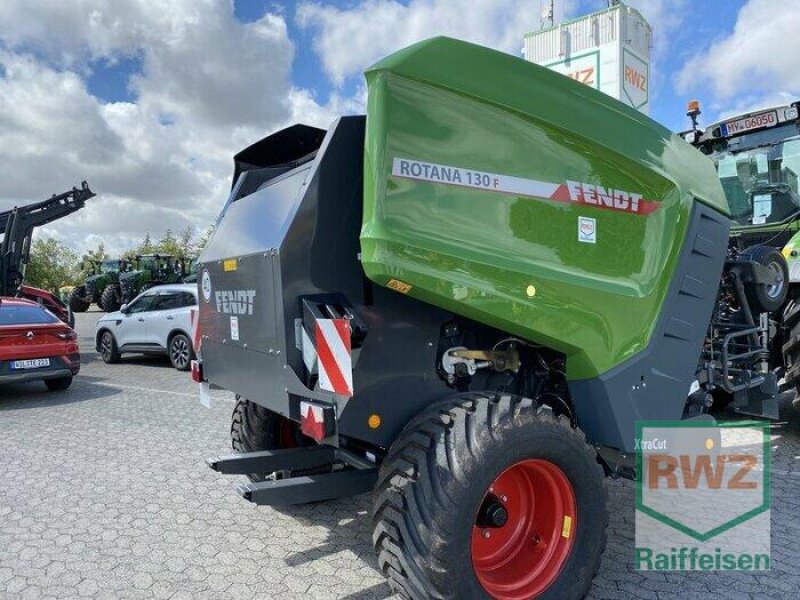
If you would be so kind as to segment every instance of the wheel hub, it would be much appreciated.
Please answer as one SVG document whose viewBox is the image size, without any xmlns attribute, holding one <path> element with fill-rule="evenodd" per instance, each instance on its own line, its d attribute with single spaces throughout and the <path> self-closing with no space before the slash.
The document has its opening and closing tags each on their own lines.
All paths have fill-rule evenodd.
<svg viewBox="0 0 800 600">
<path fill-rule="evenodd" d="M 499 528 L 504 526 L 508 521 L 509 516 L 507 510 L 500 500 L 495 495 L 490 493 L 484 500 L 476 520 L 476 526 L 483 528 Z"/>
<path fill-rule="evenodd" d="M 525 600 L 537 596 L 550 587 L 557 578 L 569 556 L 575 540 L 577 521 L 577 510 L 575 494 L 571 484 L 562 470 L 551 462 L 539 459 L 531 459 L 514 464 L 501 473 L 490 486 L 477 513 L 473 528 L 471 546 L 473 567 L 480 583 L 490 596 L 499 600 Z"/>
<path fill-rule="evenodd" d="M 766 267 L 775 274 L 775 283 L 768 285 L 766 291 L 768 296 L 773 299 L 780 297 L 783 290 L 784 280 L 783 270 L 780 264 L 773 262 Z"/>
</svg>

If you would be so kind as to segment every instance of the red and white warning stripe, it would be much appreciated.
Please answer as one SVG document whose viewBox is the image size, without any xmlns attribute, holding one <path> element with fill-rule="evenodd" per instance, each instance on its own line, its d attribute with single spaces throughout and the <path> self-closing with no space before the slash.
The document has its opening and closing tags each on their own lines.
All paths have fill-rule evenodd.
<svg viewBox="0 0 800 600">
<path fill-rule="evenodd" d="M 190 322 L 192 341 L 196 356 L 200 354 L 201 342 L 201 336 L 199 324 L 199 312 L 195 307 L 190 310 Z"/>
<path fill-rule="evenodd" d="M 589 207 L 619 211 L 640 215 L 647 215 L 660 208 L 660 202 L 644 199 L 638 193 L 587 183 L 572 181 L 557 183 L 548 182 L 451 166 L 401 158 L 393 158 L 392 175 L 395 177 L 519 196 L 547 199 L 555 201 L 580 204 Z"/>
<path fill-rule="evenodd" d="M 316 319 L 315 324 L 315 344 L 318 357 L 319 382 L 320 388 L 341 395 L 349 397 L 353 395 L 351 332 L 350 324 L 348 319 Z"/>
</svg>

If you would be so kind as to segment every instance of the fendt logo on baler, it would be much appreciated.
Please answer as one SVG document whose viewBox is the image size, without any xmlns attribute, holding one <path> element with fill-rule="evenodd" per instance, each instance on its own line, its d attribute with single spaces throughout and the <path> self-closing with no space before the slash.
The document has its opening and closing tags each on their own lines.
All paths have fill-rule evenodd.
<svg viewBox="0 0 800 600">
<path fill-rule="evenodd" d="M 217 312 L 233 315 L 253 315 L 254 301 L 256 294 L 256 290 L 217 290 L 214 295 L 216 308 Z"/>
<path fill-rule="evenodd" d="M 392 176 L 400 178 L 474 189 L 585 205 L 598 208 L 646 216 L 658 209 L 660 202 L 643 198 L 642 194 L 583 182 L 571 181 L 556 183 L 469 169 L 402 158 L 393 158 Z"/>
</svg>

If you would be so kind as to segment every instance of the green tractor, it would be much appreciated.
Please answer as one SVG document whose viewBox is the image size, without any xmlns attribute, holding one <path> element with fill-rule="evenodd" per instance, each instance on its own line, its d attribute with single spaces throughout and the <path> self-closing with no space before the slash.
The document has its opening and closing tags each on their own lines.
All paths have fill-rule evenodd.
<svg viewBox="0 0 800 600">
<path fill-rule="evenodd" d="M 698 102 L 691 101 L 687 115 L 692 119 L 693 129 L 683 134 L 684 138 L 713 160 L 731 211 L 731 244 L 741 250 L 757 245 L 765 245 L 779 250 L 789 262 L 788 280 L 791 288 L 800 283 L 800 265 L 796 248 L 800 248 L 800 190 L 797 185 L 800 172 L 800 102 L 739 115 L 711 124 L 701 131 L 697 126 L 697 117 L 701 114 Z M 797 294 L 789 293 L 790 299 Z"/>
<path fill-rule="evenodd" d="M 134 267 L 119 278 L 119 305 L 129 303 L 140 293 L 154 286 L 172 283 L 178 283 L 183 281 L 185 269 L 184 260 L 171 255 L 154 254 L 137 255 L 133 261 Z"/>
<path fill-rule="evenodd" d="M 184 283 L 197 283 L 197 274 L 199 261 L 198 257 L 193 257 L 195 258 L 190 259 L 189 264 L 186 270 L 186 273 L 183 279 Z"/>
<path fill-rule="evenodd" d="M 84 264 L 83 268 L 89 274 L 84 283 L 73 288 L 70 293 L 68 302 L 70 309 L 74 312 L 86 312 L 92 303 L 96 304 L 108 313 L 108 309 L 104 302 L 108 290 L 118 285 L 120 273 L 126 271 L 131 265 L 123 259 L 107 259 L 105 260 L 92 260 Z"/>
</svg>

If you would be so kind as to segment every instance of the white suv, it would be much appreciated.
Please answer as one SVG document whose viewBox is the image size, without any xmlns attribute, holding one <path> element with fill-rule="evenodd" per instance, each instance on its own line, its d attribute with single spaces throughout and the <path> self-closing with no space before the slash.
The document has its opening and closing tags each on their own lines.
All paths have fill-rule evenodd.
<svg viewBox="0 0 800 600">
<path fill-rule="evenodd" d="M 197 288 L 195 284 L 174 284 L 155 287 L 147 290 L 116 312 L 107 314 L 96 323 L 96 348 L 105 362 L 110 364 L 118 362 L 122 353 L 167 354 L 173 367 L 182 371 L 188 370 L 194 357 L 190 310 L 197 305 Z"/>
</svg>

